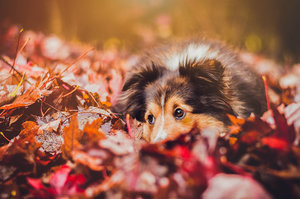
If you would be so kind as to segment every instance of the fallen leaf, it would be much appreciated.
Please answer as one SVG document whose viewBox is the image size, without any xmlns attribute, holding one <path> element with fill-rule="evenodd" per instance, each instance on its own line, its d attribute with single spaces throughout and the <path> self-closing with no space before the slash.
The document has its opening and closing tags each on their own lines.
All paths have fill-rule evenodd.
<svg viewBox="0 0 300 199">
<path fill-rule="evenodd" d="M 79 130 L 78 125 L 78 123 L 77 116 L 75 115 L 70 118 L 70 122 L 69 126 L 64 128 L 63 131 L 64 144 L 62 146 L 62 150 L 65 157 L 71 157 L 71 152 L 72 154 L 73 149 L 80 146 L 80 139 L 82 138 L 83 132 Z"/>
<path fill-rule="evenodd" d="M 50 94 L 51 92 L 52 91 L 44 90 L 39 90 L 38 88 L 32 87 L 31 88 L 27 90 L 24 94 L 19 96 L 15 99 L 13 103 L 1 106 L 0 109 L 4 110 L 8 110 L 10 109 L 23 107 L 28 106 L 33 104 L 39 99 L 43 96 L 46 96 Z"/>
<path fill-rule="evenodd" d="M 212 178 L 209 182 L 208 187 L 203 194 L 203 198 L 206 199 L 215 198 L 213 199 L 230 198 L 234 199 L 245 198 L 268 199 L 272 198 L 264 189 L 261 185 L 254 180 L 252 178 L 238 175 L 230 174 L 217 174 L 216 176 Z"/>
</svg>

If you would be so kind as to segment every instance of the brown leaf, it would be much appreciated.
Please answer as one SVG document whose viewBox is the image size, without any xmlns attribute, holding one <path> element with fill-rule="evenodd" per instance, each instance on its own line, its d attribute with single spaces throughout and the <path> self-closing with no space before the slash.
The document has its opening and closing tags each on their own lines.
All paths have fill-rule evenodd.
<svg viewBox="0 0 300 199">
<path fill-rule="evenodd" d="M 265 122 L 259 118 L 257 117 L 253 117 L 255 118 L 250 118 L 246 120 L 246 121 L 242 126 L 242 130 L 243 132 L 240 139 L 242 142 L 250 144 L 253 144 L 259 141 L 260 138 L 267 135 L 268 134 L 272 131 L 271 127 Z"/>
<path fill-rule="evenodd" d="M 259 139 L 261 135 L 261 133 L 259 131 L 255 130 L 250 130 L 248 131 L 244 134 L 242 136 L 240 140 L 241 141 L 245 143 L 250 144 L 256 143 Z"/>
<path fill-rule="evenodd" d="M 66 157 L 64 158 L 71 157 L 71 154 L 74 148 L 78 147 L 81 145 L 79 140 L 82 138 L 83 132 L 79 130 L 78 125 L 77 115 L 75 115 L 71 117 L 69 126 L 64 128 L 63 131 L 64 144 L 62 146 L 63 155 Z"/>
<path fill-rule="evenodd" d="M 17 86 L 18 85 L 7 85 L 6 81 L 1 78 L 1 75 L 0 77 L 0 81 L 2 81 L 0 85 L 0 106 L 1 106 L 5 104 L 11 103 L 15 98 L 15 96 L 11 96 L 10 93 L 12 93 Z M 19 89 L 17 94 L 20 94 L 20 90 L 22 89 Z M 5 74 L 9 76 L 11 74 Z"/>
<path fill-rule="evenodd" d="M 37 124 L 35 122 L 31 121 L 27 121 L 22 124 L 22 125 L 24 129 L 21 131 L 19 135 L 20 137 L 25 139 L 26 138 L 31 136 L 35 136 L 38 132 L 39 126 L 37 126 Z"/>
<path fill-rule="evenodd" d="M 22 95 L 17 97 L 15 101 L 13 103 L 1 106 L 0 109 L 4 110 L 8 110 L 10 109 L 23 107 L 31 105 L 36 102 L 36 100 L 40 99 L 42 96 L 47 95 L 51 92 L 47 90 L 41 90 L 37 88 L 33 87 L 31 87 Z"/>
<path fill-rule="evenodd" d="M 125 125 L 123 121 L 119 118 L 113 118 L 112 121 L 112 129 L 117 130 L 124 130 L 125 129 Z"/>
<path fill-rule="evenodd" d="M 34 137 L 38 132 L 38 127 L 35 122 L 28 121 L 23 124 L 24 129 L 20 132 L 19 136 L 12 140 L 8 145 L 1 147 L 1 152 L 2 152 L 0 161 L 1 159 L 0 165 L 6 165 L 1 168 L 0 173 L 6 171 L 11 172 L 13 168 L 16 175 L 26 175 L 23 173 L 32 173 L 34 168 L 36 164 L 36 153 L 40 146 L 40 144 L 36 142 Z M 5 181 L 14 176 L 10 175 L 4 175 Z"/>
<path fill-rule="evenodd" d="M 15 150 L 20 150 L 19 152 L 25 153 L 31 161 L 32 160 L 36 150 L 38 150 L 41 145 L 41 144 L 36 142 L 35 137 L 38 133 L 39 132 L 39 128 L 36 123 L 31 121 L 27 121 L 26 123 L 25 121 L 22 125 L 24 129 L 20 132 L 19 136 L 14 141 L 11 148 L 9 149 L 10 151 L 11 152 Z"/>
<path fill-rule="evenodd" d="M 61 135 L 57 135 L 56 133 L 49 131 L 44 130 L 42 134 L 36 135 L 35 138 L 36 142 L 41 143 L 41 150 L 48 153 L 52 154 L 56 154 L 60 153 L 61 146 L 63 143 L 63 139 Z"/>
</svg>

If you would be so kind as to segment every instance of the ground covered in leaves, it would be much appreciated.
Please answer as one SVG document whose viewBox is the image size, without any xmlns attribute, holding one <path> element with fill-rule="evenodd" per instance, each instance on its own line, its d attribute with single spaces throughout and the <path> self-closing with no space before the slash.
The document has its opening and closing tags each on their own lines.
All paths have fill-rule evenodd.
<svg viewBox="0 0 300 199">
<path fill-rule="evenodd" d="M 120 92 L 125 73 L 137 62 L 138 58 L 128 52 L 120 51 L 113 47 L 101 50 L 96 50 L 88 46 L 67 43 L 56 37 L 29 31 L 21 32 L 15 25 L 1 29 L 0 36 L 0 182 L 0 198 L 158 198 L 300 198 L 300 149 L 299 145 L 300 113 L 300 76 L 300 65 L 280 66 L 269 60 L 256 55 L 241 52 L 242 59 L 266 77 L 271 108 L 261 118 L 253 116 L 245 120 L 230 116 L 232 122 L 229 133 L 219 136 L 213 131 L 199 132 L 195 130 L 179 137 L 175 140 L 157 144 L 149 144 L 139 139 L 142 134 L 140 124 L 127 116 L 126 122 L 109 110 Z"/>
</svg>

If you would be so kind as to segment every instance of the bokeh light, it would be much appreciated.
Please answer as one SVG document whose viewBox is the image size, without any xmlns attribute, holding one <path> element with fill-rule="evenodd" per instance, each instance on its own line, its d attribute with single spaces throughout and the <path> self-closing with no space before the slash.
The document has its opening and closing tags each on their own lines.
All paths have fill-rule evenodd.
<svg viewBox="0 0 300 199">
<path fill-rule="evenodd" d="M 251 52 L 260 53 L 280 61 L 292 60 L 295 62 L 300 60 L 300 38 L 298 34 L 300 30 L 300 12 L 298 12 L 300 1 L 296 0 L 243 0 L 167 0 L 89 0 L 85 1 L 77 0 L 53 0 L 49 1 L 33 0 L 0 0 L 0 22 L 2 26 L 6 23 L 17 24 L 27 30 L 38 30 L 48 34 L 54 33 L 66 40 L 85 42 L 89 43 L 99 48 L 113 44 L 119 47 L 125 47 L 134 51 L 139 51 L 158 42 L 174 39 L 202 36 L 222 40 L 238 48 L 245 49 Z"/>
</svg>

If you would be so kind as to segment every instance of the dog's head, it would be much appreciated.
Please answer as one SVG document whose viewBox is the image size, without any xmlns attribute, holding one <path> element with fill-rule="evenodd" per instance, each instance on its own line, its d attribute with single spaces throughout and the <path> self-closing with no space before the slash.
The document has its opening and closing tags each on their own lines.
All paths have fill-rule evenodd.
<svg viewBox="0 0 300 199">
<path fill-rule="evenodd" d="M 143 138 L 150 142 L 156 142 L 167 139 L 172 139 L 183 133 L 187 133 L 194 128 L 203 129 L 205 128 L 216 127 L 221 131 L 225 130 L 224 123 L 227 118 L 226 113 L 233 114 L 233 111 L 225 95 L 226 89 L 226 85 L 224 81 L 224 68 L 221 63 L 213 59 L 198 61 L 193 61 L 182 63 L 176 71 L 167 70 L 167 67 L 154 63 L 138 67 L 129 74 L 124 84 L 121 97 L 117 105 L 118 111 L 123 114 L 128 114 L 140 121 L 144 122 Z"/>
</svg>

